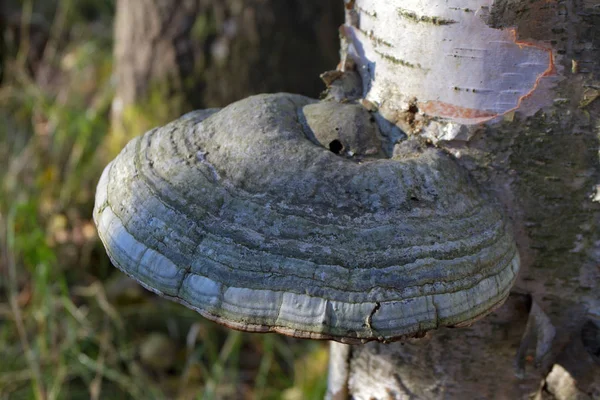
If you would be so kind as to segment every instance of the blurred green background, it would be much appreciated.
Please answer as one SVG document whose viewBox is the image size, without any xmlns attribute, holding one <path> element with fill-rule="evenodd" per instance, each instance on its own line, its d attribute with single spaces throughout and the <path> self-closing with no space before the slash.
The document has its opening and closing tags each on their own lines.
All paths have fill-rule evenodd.
<svg viewBox="0 0 600 400">
<path fill-rule="evenodd" d="M 0 2 L 0 267 L 0 399 L 222 399 L 322 399 L 326 385 L 327 343 L 294 339 L 271 334 L 246 334 L 221 328 L 188 309 L 148 293 L 111 266 L 98 239 L 91 216 L 96 182 L 104 166 L 129 139 L 194 108 L 219 106 L 259 91 L 292 91 L 317 97 L 322 88 L 317 73 L 334 68 L 337 61 L 337 28 L 342 21 L 342 1 L 189 0 L 69 0 L 5 1 Z M 152 21 L 152 12 L 164 13 L 166 27 L 146 42 L 164 38 L 167 48 L 137 66 L 128 65 L 140 46 L 137 42 Z M 168 48 L 175 49 L 174 68 L 160 67 L 168 59 Z M 121 13 L 121 32 L 115 36 L 115 19 Z M 132 35 L 123 34 L 123 29 L 131 29 Z M 121 56 L 113 49 L 120 44 Z"/>
</svg>

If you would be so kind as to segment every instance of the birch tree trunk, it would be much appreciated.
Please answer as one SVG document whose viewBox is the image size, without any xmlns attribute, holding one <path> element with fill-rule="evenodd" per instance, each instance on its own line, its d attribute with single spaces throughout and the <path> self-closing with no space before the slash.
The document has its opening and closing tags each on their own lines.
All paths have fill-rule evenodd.
<svg viewBox="0 0 600 400">
<path fill-rule="evenodd" d="M 513 224 L 521 256 L 521 273 L 509 300 L 493 314 L 465 329 L 439 329 L 420 339 L 390 344 L 372 343 L 360 346 L 332 345 L 328 398 L 365 399 L 514 399 L 536 398 L 577 399 L 600 398 L 600 196 L 598 152 L 600 129 L 600 5 L 597 0 L 391 0 L 346 0 L 346 22 L 342 29 L 343 57 L 356 63 L 363 80 L 363 97 L 378 106 L 380 114 L 412 136 L 429 142 L 453 155 L 480 183 L 500 199 Z"/>
</svg>

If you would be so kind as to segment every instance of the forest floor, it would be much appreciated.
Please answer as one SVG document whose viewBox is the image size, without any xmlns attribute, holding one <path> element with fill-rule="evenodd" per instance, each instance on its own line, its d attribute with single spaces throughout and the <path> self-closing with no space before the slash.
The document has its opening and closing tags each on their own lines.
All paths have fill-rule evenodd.
<svg viewBox="0 0 600 400">
<path fill-rule="evenodd" d="M 115 155 L 111 145 L 109 118 L 114 85 L 111 79 L 114 1 L 21 1 L 5 16 L 0 51 L 0 399 L 76 399 L 80 398 L 141 399 L 222 399 L 315 399 L 323 397 L 326 383 L 327 347 L 325 342 L 303 341 L 271 334 L 247 334 L 225 329 L 203 319 L 197 313 L 148 293 L 112 267 L 97 236 L 91 217 L 95 186 L 105 164 Z M 132 137 L 143 132 L 131 132 Z"/>
</svg>

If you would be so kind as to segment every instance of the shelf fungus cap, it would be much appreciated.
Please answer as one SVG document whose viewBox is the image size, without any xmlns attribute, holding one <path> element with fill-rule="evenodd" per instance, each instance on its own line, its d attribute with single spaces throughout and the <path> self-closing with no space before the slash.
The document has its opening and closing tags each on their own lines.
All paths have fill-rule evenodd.
<svg viewBox="0 0 600 400">
<path fill-rule="evenodd" d="M 369 145 L 361 147 L 359 143 L 378 143 L 379 137 L 356 141 L 354 135 L 379 134 L 367 112 L 344 109 L 351 124 L 344 126 L 344 119 L 330 118 L 341 133 L 338 139 L 322 130 L 323 119 L 319 104 L 329 113 L 336 113 L 337 106 L 290 94 L 257 95 L 223 108 L 193 113 L 135 139 L 105 169 L 98 185 L 94 215 L 100 237 L 113 263 L 151 291 L 192 308 L 209 319 L 243 331 L 276 332 L 304 338 L 330 339 L 354 344 L 372 340 L 387 341 L 419 335 L 442 326 L 460 326 L 485 315 L 505 300 L 519 268 L 518 253 L 508 225 L 495 203 L 477 189 L 454 161 L 433 148 L 402 158 L 384 158 Z M 326 144 L 339 139 L 344 148 L 355 148 L 350 156 L 330 151 Z"/>
</svg>

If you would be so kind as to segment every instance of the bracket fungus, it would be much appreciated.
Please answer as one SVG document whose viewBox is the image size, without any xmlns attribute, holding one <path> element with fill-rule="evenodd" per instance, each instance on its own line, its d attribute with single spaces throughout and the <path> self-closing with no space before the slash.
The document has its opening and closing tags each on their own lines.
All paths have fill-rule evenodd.
<svg viewBox="0 0 600 400">
<path fill-rule="evenodd" d="M 207 318 L 236 329 L 258 332 L 276 332 L 306 338 L 330 339 L 347 343 L 392 340 L 419 335 L 441 326 L 461 326 L 486 314 L 506 300 L 520 264 L 509 226 L 494 202 L 482 194 L 454 161 L 435 148 L 390 159 L 373 147 L 382 143 L 375 123 L 361 107 L 321 102 L 298 95 L 275 94 L 250 97 L 220 110 L 197 111 L 131 141 L 104 171 L 98 185 L 94 215 L 100 237 L 113 263 L 149 290 L 190 307 Z M 339 135 L 326 131 L 339 127 Z"/>
</svg>

